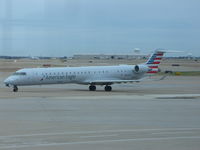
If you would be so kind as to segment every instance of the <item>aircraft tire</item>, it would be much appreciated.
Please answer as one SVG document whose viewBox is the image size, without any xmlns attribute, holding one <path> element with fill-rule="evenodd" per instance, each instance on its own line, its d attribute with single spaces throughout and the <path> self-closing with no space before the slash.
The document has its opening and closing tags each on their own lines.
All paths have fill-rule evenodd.
<svg viewBox="0 0 200 150">
<path fill-rule="evenodd" d="M 18 87 L 15 85 L 13 88 L 13 92 L 18 92 Z"/>
<path fill-rule="evenodd" d="M 105 86 L 105 91 L 112 91 L 112 87 L 110 86 Z"/>
<path fill-rule="evenodd" d="M 92 91 L 96 91 L 96 86 L 92 85 L 90 87 L 89 85 L 89 90 Z"/>
</svg>

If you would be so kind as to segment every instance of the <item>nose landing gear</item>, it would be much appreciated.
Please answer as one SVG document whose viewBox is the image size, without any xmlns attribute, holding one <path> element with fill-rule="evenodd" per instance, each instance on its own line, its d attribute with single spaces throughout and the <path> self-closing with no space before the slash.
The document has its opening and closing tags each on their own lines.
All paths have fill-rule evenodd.
<svg viewBox="0 0 200 150">
<path fill-rule="evenodd" d="M 13 87 L 13 92 L 18 92 L 18 88 L 15 84 Z"/>
</svg>

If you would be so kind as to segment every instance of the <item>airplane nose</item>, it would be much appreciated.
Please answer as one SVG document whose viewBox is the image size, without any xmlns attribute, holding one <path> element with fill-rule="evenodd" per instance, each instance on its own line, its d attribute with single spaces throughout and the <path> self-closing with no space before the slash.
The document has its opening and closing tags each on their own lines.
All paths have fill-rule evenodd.
<svg viewBox="0 0 200 150">
<path fill-rule="evenodd" d="M 7 86 L 12 85 L 13 81 L 14 80 L 10 77 L 8 77 L 8 78 L 4 80 L 4 84 Z"/>
<path fill-rule="evenodd" d="M 8 78 L 4 80 L 4 84 L 7 86 L 9 86 L 9 82 Z"/>
</svg>

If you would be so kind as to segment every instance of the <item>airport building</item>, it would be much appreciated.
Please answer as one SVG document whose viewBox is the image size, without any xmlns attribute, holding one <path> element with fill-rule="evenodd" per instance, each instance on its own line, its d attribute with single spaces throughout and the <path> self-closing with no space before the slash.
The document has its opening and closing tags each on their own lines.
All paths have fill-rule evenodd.
<svg viewBox="0 0 200 150">
<path fill-rule="evenodd" d="M 75 59 L 141 59 L 146 58 L 149 56 L 146 54 L 142 54 L 140 53 L 140 49 L 136 48 L 135 48 L 133 53 L 129 54 L 77 54 L 72 57 Z"/>
<path fill-rule="evenodd" d="M 140 59 L 145 58 L 149 55 L 143 55 L 141 54 L 137 55 L 139 54 L 135 55 L 125 55 L 119 54 L 115 55 L 109 54 L 77 54 L 72 57 L 75 59 Z"/>
</svg>

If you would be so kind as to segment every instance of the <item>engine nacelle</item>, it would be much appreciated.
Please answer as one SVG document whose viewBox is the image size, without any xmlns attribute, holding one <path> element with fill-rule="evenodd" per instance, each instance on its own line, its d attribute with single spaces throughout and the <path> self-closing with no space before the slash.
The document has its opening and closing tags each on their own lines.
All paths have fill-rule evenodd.
<svg viewBox="0 0 200 150">
<path fill-rule="evenodd" d="M 145 73 L 151 70 L 147 65 L 135 65 L 134 70 L 135 73 Z"/>
</svg>

